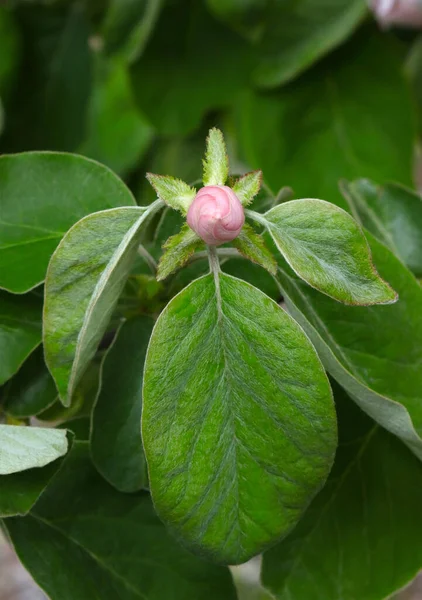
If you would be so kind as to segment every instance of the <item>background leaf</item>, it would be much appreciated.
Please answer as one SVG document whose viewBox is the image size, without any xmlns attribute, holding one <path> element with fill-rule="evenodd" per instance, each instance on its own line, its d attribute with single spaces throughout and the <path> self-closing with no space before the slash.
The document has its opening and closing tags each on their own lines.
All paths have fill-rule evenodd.
<svg viewBox="0 0 422 600">
<path fill-rule="evenodd" d="M 37 582 L 53 600 L 70 600 L 99 597 L 103 600 L 133 600 L 141 598 L 148 600 L 189 600 L 193 598 L 235 600 L 236 594 L 228 569 L 207 564 L 184 551 L 167 533 L 155 514 L 148 494 L 127 495 L 118 493 L 96 473 L 89 461 L 87 444 L 80 442 L 76 444 L 61 470 L 28 517 L 17 519 L 8 519 L 4 522 L 19 557 Z M 67 571 L 62 570 L 65 562 Z"/>
<path fill-rule="evenodd" d="M 147 472 L 142 443 L 140 427 L 142 404 L 143 365 L 148 344 L 154 323 L 150 317 L 140 316 L 124 323 L 102 366 L 102 378 L 101 389 L 92 416 L 91 441 L 91 452 L 94 464 L 99 471 L 114 487 L 123 492 L 132 492 L 147 487 Z"/>
<path fill-rule="evenodd" d="M 183 543 L 197 552 L 220 563 L 234 564 L 243 562 L 288 533 L 293 527 L 310 500 L 323 483 L 331 466 L 336 443 L 336 426 L 329 385 L 314 350 L 295 322 L 264 294 L 246 283 L 224 274 L 219 275 L 220 297 L 211 274 L 194 282 L 173 299 L 161 314 L 153 331 L 145 366 L 142 432 L 153 500 L 158 514 Z"/>
<path fill-rule="evenodd" d="M 79 156 L 50 153 L 41 153 L 35 152 L 0 157 L 0 286 L 16 293 L 25 292 L 43 281 L 50 258 L 62 237 L 73 224 L 87 214 L 103 209 L 135 204 L 133 197 L 125 185 L 111 171 L 97 163 Z"/>
<path fill-rule="evenodd" d="M 52 257 L 47 274 L 44 311 L 44 342 L 46 363 L 55 380 L 63 405 L 69 406 L 76 387 L 94 354 L 101 340 L 133 264 L 147 219 L 162 206 L 160 200 L 147 208 L 133 207 L 113 209 L 92 214 L 79 221 L 67 234 Z"/>
<path fill-rule="evenodd" d="M 340 429 L 340 442 L 333 470 L 325 487 L 316 498 L 295 530 L 287 539 L 263 556 L 263 582 L 273 593 L 276 600 L 320 598 L 326 600 L 337 600 L 341 598 L 361 598 L 367 600 L 382 600 L 401 588 L 414 578 L 422 563 L 422 554 L 418 533 L 422 525 L 421 505 L 422 501 L 422 464 L 392 436 L 377 426 L 354 406 L 347 397 L 340 397 L 340 390 L 336 395 Z"/>
<path fill-rule="evenodd" d="M 6 381 L 15 374 L 32 351 L 41 343 L 42 314 L 42 302 L 32 294 L 19 297 L 0 291 L 0 385 Z"/>
</svg>

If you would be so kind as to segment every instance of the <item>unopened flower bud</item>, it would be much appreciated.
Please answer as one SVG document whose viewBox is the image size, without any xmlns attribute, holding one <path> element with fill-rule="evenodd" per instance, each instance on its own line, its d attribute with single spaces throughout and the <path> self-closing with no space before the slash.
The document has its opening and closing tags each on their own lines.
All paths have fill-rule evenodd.
<svg viewBox="0 0 422 600">
<path fill-rule="evenodd" d="M 384 26 L 395 25 L 400 25 L 410 27 L 418 28 L 422 27 L 422 0 L 370 0 L 369 4 L 379 22 Z"/>
<path fill-rule="evenodd" d="M 209 245 L 216 246 L 231 241 L 237 237 L 243 227 L 245 219 L 243 207 L 233 190 L 226 186 L 221 185 L 217 186 L 207 186 L 200 189 L 189 208 L 187 215 L 187 222 L 191 229 Z"/>
</svg>

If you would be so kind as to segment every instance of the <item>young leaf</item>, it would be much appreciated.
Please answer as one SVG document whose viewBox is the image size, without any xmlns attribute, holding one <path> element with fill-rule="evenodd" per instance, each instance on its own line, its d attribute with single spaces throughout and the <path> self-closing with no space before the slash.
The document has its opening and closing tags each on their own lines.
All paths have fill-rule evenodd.
<svg viewBox="0 0 422 600">
<path fill-rule="evenodd" d="M 262 171 L 254 171 L 246 174 L 235 182 L 233 186 L 233 190 L 239 199 L 243 206 L 248 206 L 259 192 L 261 187 L 262 177 Z"/>
<path fill-rule="evenodd" d="M 390 281 L 399 294 L 399 301 L 393 305 L 361 308 L 346 306 L 318 293 L 300 280 L 283 259 L 279 256 L 278 280 L 290 314 L 300 323 L 317 349 L 326 369 L 349 393 L 362 409 L 381 425 L 398 437 L 422 460 L 422 411 L 419 399 L 422 386 L 422 312 L 422 289 L 413 276 L 391 252 L 367 233 L 375 263 L 381 274 Z"/>
<path fill-rule="evenodd" d="M 3 397 L 4 409 L 7 414 L 17 418 L 27 418 L 39 414 L 53 404 L 57 398 L 57 391 L 54 382 L 45 364 L 42 347 L 33 352 L 25 362 L 20 370 L 5 387 Z"/>
<path fill-rule="evenodd" d="M 123 324 L 103 363 L 101 389 L 92 415 L 91 440 L 91 452 L 94 464 L 99 471 L 114 487 L 123 492 L 133 492 L 147 486 L 146 464 L 142 444 L 140 426 L 142 399 L 143 364 L 154 321 L 147 316 L 140 316 Z"/>
<path fill-rule="evenodd" d="M 30 294 L 25 296 L 13 296 L 0 290 L 0 386 L 12 377 L 35 348 L 41 343 L 42 325 L 42 302 L 36 297 Z"/>
<path fill-rule="evenodd" d="M 417 277 L 422 277 L 422 200 L 420 195 L 400 185 L 390 184 L 381 187 L 367 180 L 359 180 L 352 182 L 342 182 L 340 188 L 350 207 L 352 213 L 361 223 L 365 227 L 392 251 L 396 256 L 402 260 Z"/>
<path fill-rule="evenodd" d="M 52 254 L 63 236 L 72 225 L 86 215 L 96 211 L 121 206 L 136 204 L 132 194 L 119 178 L 104 166 L 83 157 L 66 154 L 33 152 L 0 157 L 0 201 L 1 209 L 0 232 L 0 286 L 15 293 L 25 292 L 44 281 L 48 263 Z"/>
<path fill-rule="evenodd" d="M 191 256 L 203 243 L 196 233 L 186 224 L 185 224 L 179 233 L 169 238 L 165 243 L 163 247 L 165 250 L 159 261 L 157 273 L 157 278 L 159 281 L 164 279 L 176 270 L 184 265 Z"/>
<path fill-rule="evenodd" d="M 352 404 L 350 399 L 346 397 L 338 403 L 340 440 L 334 467 L 326 485 L 311 505 L 304 517 L 289 537 L 264 555 L 262 579 L 276 600 L 308 600 L 313 597 L 327 600 L 352 599 L 379 600 L 389 598 L 414 578 L 422 563 L 422 548 L 420 542 L 420 532 L 422 528 L 422 465 L 398 440 L 377 426 Z"/>
<path fill-rule="evenodd" d="M 55 380 L 63 405 L 69 406 L 76 386 L 94 354 L 106 328 L 129 273 L 141 239 L 144 225 L 151 215 L 162 207 L 160 200 L 148 207 L 130 207 L 113 209 L 92 214 L 79 221 L 65 236 L 51 259 L 46 280 L 44 314 L 44 343 L 46 363 Z"/>
<path fill-rule="evenodd" d="M 277 264 L 275 258 L 265 244 L 263 238 L 254 231 L 252 227 L 245 223 L 238 237 L 232 241 L 232 245 L 239 250 L 242 255 L 266 269 L 273 275 L 275 275 L 277 271 Z"/>
<path fill-rule="evenodd" d="M 181 548 L 167 532 L 157 517 L 148 494 L 122 494 L 116 491 L 98 475 L 90 462 L 88 444 L 76 442 L 59 472 L 27 517 L 6 519 L 4 523 L 21 561 L 51 600 L 81 600 L 99 598 L 103 600 L 194 600 L 236 600 L 236 594 L 229 569 L 211 565 L 193 556 Z"/>
<path fill-rule="evenodd" d="M 273 208 L 260 219 L 267 227 L 279 250 L 296 273 L 312 287 L 345 304 L 356 305 L 389 304 L 397 301 L 397 295 L 387 283 L 380 278 L 372 262 L 369 246 L 360 227 L 350 215 L 336 206 L 325 201 L 313 199 L 303 199 L 288 202 Z"/>
<path fill-rule="evenodd" d="M 0 425 L 0 475 L 6 475 L 22 471 L 36 467 L 43 467 L 66 453 L 68 448 L 68 444 L 65 430 L 48 429 L 33 427 L 5 425 Z"/>
<path fill-rule="evenodd" d="M 171 176 L 164 176 L 147 173 L 146 177 L 156 192 L 158 197 L 169 206 L 174 209 L 179 211 L 185 216 L 196 194 L 195 188 L 189 186 L 184 182 Z"/>
<path fill-rule="evenodd" d="M 142 430 L 153 501 L 160 517 L 183 543 L 196 552 L 220 563 L 233 564 L 244 562 L 284 536 L 293 528 L 311 499 L 323 484 L 331 466 L 336 444 L 336 421 L 329 384 L 315 351 L 300 328 L 276 303 L 248 284 L 221 272 L 215 283 L 212 273 L 194 281 L 170 302 L 157 321 L 148 350 L 145 367 Z"/>
<path fill-rule="evenodd" d="M 209 133 L 206 144 L 206 149 L 205 158 L 203 162 L 203 182 L 204 186 L 213 185 L 225 185 L 229 172 L 229 163 L 224 138 L 222 132 L 218 129 L 214 128 L 209 131 Z"/>
</svg>

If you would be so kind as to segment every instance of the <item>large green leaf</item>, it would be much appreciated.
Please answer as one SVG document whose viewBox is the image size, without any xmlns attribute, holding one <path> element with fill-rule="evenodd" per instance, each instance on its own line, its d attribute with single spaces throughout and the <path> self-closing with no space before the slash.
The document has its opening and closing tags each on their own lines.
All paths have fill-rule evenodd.
<svg viewBox="0 0 422 600">
<path fill-rule="evenodd" d="M 49 259 L 63 236 L 74 223 L 87 214 L 103 209 L 135 204 L 133 197 L 122 181 L 106 168 L 93 161 L 78 156 L 54 153 L 39 153 L 35 152 L 0 157 L 0 286 L 16 293 L 22 293 L 34 287 L 44 280 Z"/>
<path fill-rule="evenodd" d="M 420 543 L 420 533 L 422 526 L 422 465 L 408 450 L 389 434 L 376 426 L 346 399 L 339 399 L 338 407 L 340 431 L 340 442 L 334 467 L 326 486 L 316 498 L 295 530 L 287 539 L 263 556 L 263 582 L 272 592 L 277 600 L 305 600 L 314 599 L 329 600 L 350 599 L 383 600 L 412 580 L 422 565 L 422 547 Z"/>
<path fill-rule="evenodd" d="M 275 303 L 254 287 L 221 272 L 216 282 L 210 274 L 194 282 L 173 299 L 160 316 L 153 332 L 145 365 L 142 431 L 153 500 L 158 514 L 184 544 L 215 561 L 228 564 L 243 562 L 286 535 L 294 526 L 309 502 L 324 482 L 331 466 L 336 443 L 336 426 L 329 384 L 313 348 L 296 323 Z"/>
<path fill-rule="evenodd" d="M 345 211 L 330 203 L 315 199 L 304 199 L 287 202 L 273 208 L 263 216 L 253 212 L 248 214 L 267 227 L 277 247 L 294 271 L 312 287 L 343 303 L 353 305 L 366 305 L 391 303 L 397 300 L 397 295 L 386 282 L 381 279 L 373 265 L 369 246 L 362 231 L 356 221 Z"/>
<path fill-rule="evenodd" d="M 86 137 L 79 151 L 83 154 L 99 161 L 113 169 L 117 173 L 124 174 L 139 163 L 150 144 L 153 133 L 152 129 L 135 105 L 128 77 L 127 67 L 119 61 L 103 61 L 98 57 L 95 83 L 89 106 Z"/>
<path fill-rule="evenodd" d="M 415 130 L 413 105 L 406 81 L 403 76 L 401 58 L 393 40 L 386 34 L 367 28 L 360 35 L 330 58 L 304 75 L 297 81 L 276 93 L 260 94 L 250 91 L 237 106 L 236 115 L 239 150 L 251 167 L 262 169 L 266 180 L 272 189 L 277 190 L 284 185 L 292 186 L 298 198 L 321 198 L 348 209 L 338 190 L 338 181 L 342 178 L 351 179 L 366 177 L 379 181 L 395 180 L 403 184 L 410 184 L 411 178 Z"/>
<path fill-rule="evenodd" d="M 367 11 L 367 5 L 366 0 L 298 0 L 289 0 L 280 2 L 272 2 L 265 15 L 265 23 L 261 31 L 260 58 L 254 74 L 254 80 L 259 85 L 267 87 L 274 87 L 292 79 L 334 48 L 347 39 L 362 20 Z"/>
<path fill-rule="evenodd" d="M 400 438 L 422 459 L 422 408 L 421 404 L 422 372 L 420 366 L 422 362 L 422 290 L 413 276 L 391 252 L 367 233 L 376 267 L 381 275 L 390 282 L 400 297 L 396 304 L 386 306 L 360 307 L 345 306 L 317 292 L 301 281 L 280 257 L 278 278 L 290 313 L 302 326 L 317 349 L 322 361 L 329 372 L 349 393 L 362 409 L 380 424 Z"/>
<path fill-rule="evenodd" d="M 420 195 L 400 185 L 390 184 L 379 186 L 367 180 L 359 180 L 349 183 L 343 182 L 341 187 L 344 195 L 354 216 L 374 235 L 382 242 L 389 247 L 396 256 L 402 260 L 417 277 L 422 277 L 422 200 Z"/>
<path fill-rule="evenodd" d="M 135 96 L 142 111 L 157 130 L 164 135 L 186 134 L 198 128 L 205 113 L 211 109 L 230 106 L 247 84 L 251 67 L 251 51 L 248 44 L 235 33 L 220 24 L 205 11 L 202 2 L 196 2 L 191 5 L 183 0 L 176 0 L 163 10 L 163 14 L 151 40 L 143 56 L 133 67 L 131 71 Z"/>
<path fill-rule="evenodd" d="M 114 343 L 103 363 L 101 389 L 92 416 L 91 441 L 91 452 L 94 463 L 101 474 L 114 486 L 122 492 L 133 492 L 147 486 L 146 464 L 142 444 L 140 426 L 142 401 L 143 364 L 154 321 L 147 316 L 140 316 L 125 323 L 120 330 Z"/>
<path fill-rule="evenodd" d="M 135 259 L 146 222 L 163 204 L 158 200 L 149 207 L 124 207 L 103 211 L 89 215 L 74 225 L 63 239 L 51 259 L 48 270 L 45 287 L 44 324 L 44 342 L 46 363 L 55 380 L 61 400 L 65 406 L 69 406 L 76 386 L 93 356 L 104 333 Z"/>
<path fill-rule="evenodd" d="M 7 475 L 36 467 L 43 467 L 66 453 L 68 448 L 68 444 L 65 430 L 60 430 L 44 428 L 7 425 L 0 425 L 0 475 Z"/>
<path fill-rule="evenodd" d="M 38 414 L 47 408 L 55 402 L 57 398 L 57 391 L 53 380 L 45 364 L 42 347 L 33 352 L 30 356 L 24 363 L 18 372 L 5 387 L 3 394 L 3 399 L 4 409 L 7 414 L 17 418 L 27 418 Z"/>
<path fill-rule="evenodd" d="M 147 494 L 130 495 L 118 493 L 101 478 L 89 462 L 87 444 L 75 443 L 74 448 L 60 471 L 39 501 L 30 515 L 24 518 L 7 518 L 4 522 L 21 561 L 52 600 L 76 600 L 100 598 L 104 600 L 191 600 L 195 599 L 208 600 L 235 600 L 236 595 L 228 569 L 207 564 L 184 551 L 167 533 L 157 517 Z"/>
<path fill-rule="evenodd" d="M 24 48 L 22 66 L 19 82 L 9 109 L 8 130 L 6 137 L 8 151 L 39 150 L 44 149 L 49 150 L 74 151 L 83 140 L 86 118 L 86 111 L 91 88 L 91 52 L 88 44 L 90 28 L 84 8 L 80 3 L 66 3 L 69 5 L 44 6 L 26 2 L 18 9 L 19 21 L 23 35 Z"/>
<path fill-rule="evenodd" d="M 42 303 L 35 295 L 16 296 L 0 291 L 0 385 L 13 376 L 31 353 L 41 343 L 42 313 Z"/>
</svg>

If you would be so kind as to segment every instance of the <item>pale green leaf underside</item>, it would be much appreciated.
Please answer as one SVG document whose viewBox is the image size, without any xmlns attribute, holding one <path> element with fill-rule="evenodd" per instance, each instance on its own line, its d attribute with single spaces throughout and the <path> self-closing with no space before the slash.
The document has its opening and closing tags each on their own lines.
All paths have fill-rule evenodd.
<svg viewBox="0 0 422 600">
<path fill-rule="evenodd" d="M 191 187 L 182 180 L 169 176 L 153 175 L 155 174 L 147 173 L 147 178 L 161 200 L 173 209 L 178 210 L 185 216 L 195 196 L 196 192 L 195 188 Z"/>
<path fill-rule="evenodd" d="M 253 171 L 255 172 L 248 173 L 236 181 L 233 186 L 233 190 L 243 206 L 247 206 L 252 202 L 254 198 L 259 192 L 261 187 L 262 177 L 262 171 Z"/>
<path fill-rule="evenodd" d="M 169 238 L 163 246 L 164 250 L 159 262 L 157 272 L 157 280 L 162 280 L 166 278 L 172 273 L 185 264 L 196 249 L 203 245 L 203 241 L 199 237 L 186 223 L 179 233 Z"/>
<path fill-rule="evenodd" d="M 228 564 L 241 563 L 287 534 L 296 523 L 306 506 L 323 483 L 330 469 L 336 444 L 336 427 L 330 387 L 315 351 L 297 324 L 280 307 L 261 292 L 248 284 L 225 274 L 219 274 L 219 296 L 212 274 L 197 280 L 174 298 L 160 316 L 152 335 L 145 366 L 142 431 L 149 472 L 151 490 L 156 509 L 163 520 L 185 545 L 215 561 Z"/>
<path fill-rule="evenodd" d="M 95 351 L 103 335 L 136 255 L 144 224 L 150 215 L 162 205 L 160 200 L 147 209 L 139 207 L 114 209 L 92 214 L 78 222 L 67 234 L 52 257 L 47 274 L 45 296 L 44 319 L 44 345 L 47 365 L 55 380 L 62 402 L 69 406 L 74 391 Z"/>
<path fill-rule="evenodd" d="M 268 229 L 276 245 L 294 271 L 310 285 L 319 291 L 345 304 L 356 305 L 388 304 L 397 301 L 397 295 L 386 282 L 380 278 L 372 262 L 369 246 L 361 229 L 354 219 L 347 213 L 333 204 L 318 199 L 304 199 L 287 202 L 272 209 L 264 215 Z"/>
<path fill-rule="evenodd" d="M 207 144 L 205 158 L 203 162 L 203 182 L 204 186 L 213 185 L 225 185 L 229 172 L 229 163 L 224 138 L 222 132 L 215 128 L 210 130 L 207 140 Z"/>
<path fill-rule="evenodd" d="M 0 425 L 0 475 L 6 475 L 22 471 L 36 467 L 43 467 L 63 455 L 67 452 L 68 444 L 65 430 L 6 425 Z"/>
</svg>

